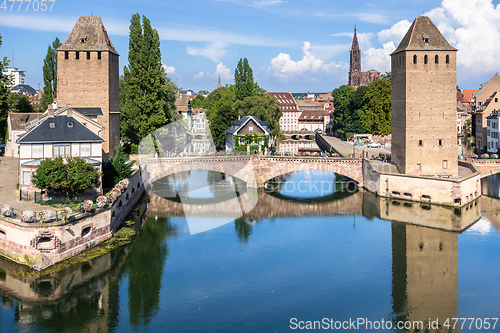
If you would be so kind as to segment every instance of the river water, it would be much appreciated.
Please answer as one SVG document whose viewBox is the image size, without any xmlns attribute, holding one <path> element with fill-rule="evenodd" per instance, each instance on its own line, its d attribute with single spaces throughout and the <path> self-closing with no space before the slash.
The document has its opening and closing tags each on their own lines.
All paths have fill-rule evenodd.
<svg viewBox="0 0 500 333">
<path fill-rule="evenodd" d="M 343 332 L 412 332 L 416 331 L 443 332 L 500 332 L 500 323 L 495 322 L 500 315 L 500 220 L 499 177 L 493 176 L 483 181 L 483 193 L 490 195 L 460 210 L 434 206 L 387 201 L 361 191 L 337 193 L 330 184 L 339 179 L 333 174 L 322 172 L 298 172 L 277 178 L 270 190 L 255 192 L 258 198 L 242 217 L 230 209 L 232 200 L 243 207 L 253 191 L 242 190 L 237 180 L 203 171 L 196 171 L 161 180 L 151 195 L 140 203 L 132 216 L 140 231 L 131 244 L 90 261 L 69 267 L 59 272 L 35 277 L 27 273 L 25 268 L 0 259 L 0 293 L 1 297 L 0 326 L 2 332 L 275 332 L 298 331 L 302 328 L 331 328 Z M 240 188 L 236 196 L 221 195 L 234 188 Z M 195 223 L 207 223 L 212 227 L 201 230 Z M 396 329 L 397 325 L 414 327 L 409 329 Z M 213 226 L 213 220 L 225 222 Z M 451 318 L 473 318 L 464 321 Z"/>
</svg>

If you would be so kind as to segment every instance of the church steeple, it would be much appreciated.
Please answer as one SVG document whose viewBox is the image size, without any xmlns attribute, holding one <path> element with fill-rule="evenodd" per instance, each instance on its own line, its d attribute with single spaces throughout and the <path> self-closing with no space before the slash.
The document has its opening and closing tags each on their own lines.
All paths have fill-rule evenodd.
<svg viewBox="0 0 500 333">
<path fill-rule="evenodd" d="M 351 50 L 359 50 L 359 46 L 357 36 L 356 25 L 354 28 L 354 35 L 353 39 L 352 46 Z"/>
<path fill-rule="evenodd" d="M 349 81 L 349 85 L 356 87 L 362 84 L 360 79 L 361 65 L 361 52 L 359 46 L 357 35 L 356 27 L 354 27 L 354 33 L 352 45 L 350 53 L 350 62 Z"/>
<path fill-rule="evenodd" d="M 217 84 L 216 89 L 222 87 L 220 75 L 218 77 L 218 83 Z"/>
</svg>

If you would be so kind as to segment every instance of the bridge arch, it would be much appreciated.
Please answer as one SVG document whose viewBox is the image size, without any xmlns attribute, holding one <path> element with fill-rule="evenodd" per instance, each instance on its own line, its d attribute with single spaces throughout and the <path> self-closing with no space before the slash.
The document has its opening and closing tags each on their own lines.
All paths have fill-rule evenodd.
<svg viewBox="0 0 500 333">
<path fill-rule="evenodd" d="M 325 157 L 269 156 L 244 156 L 220 156 L 198 157 L 174 158 L 150 159 L 145 161 L 147 166 L 148 178 L 150 184 L 163 177 L 183 171 L 204 170 L 219 172 L 233 176 L 246 182 L 247 186 L 256 187 L 263 187 L 264 183 L 275 177 L 288 173 L 304 170 L 317 170 L 334 172 L 354 180 L 362 187 L 363 183 L 362 160 L 358 159 L 329 158 Z"/>
</svg>

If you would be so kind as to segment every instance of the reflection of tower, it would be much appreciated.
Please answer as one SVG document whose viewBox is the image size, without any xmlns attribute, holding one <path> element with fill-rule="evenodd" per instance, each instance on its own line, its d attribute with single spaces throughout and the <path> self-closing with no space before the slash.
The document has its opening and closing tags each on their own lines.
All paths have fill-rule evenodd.
<svg viewBox="0 0 500 333">
<path fill-rule="evenodd" d="M 425 322 L 425 327 L 419 331 L 427 331 L 429 318 L 431 322 L 439 318 L 439 325 L 443 324 L 447 318 L 457 317 L 457 298 L 456 294 L 458 286 L 458 233 L 443 231 L 394 222 L 392 226 L 393 270 L 393 311 L 395 315 L 395 320 L 420 321 Z"/>
</svg>

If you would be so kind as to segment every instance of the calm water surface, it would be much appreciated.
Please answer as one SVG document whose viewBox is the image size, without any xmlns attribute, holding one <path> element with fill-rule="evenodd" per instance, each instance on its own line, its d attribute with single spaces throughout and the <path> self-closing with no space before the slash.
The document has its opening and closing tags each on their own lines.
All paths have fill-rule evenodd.
<svg viewBox="0 0 500 333">
<path fill-rule="evenodd" d="M 0 327 L 2 332 L 166 332 L 287 332 L 300 322 L 329 320 L 348 321 L 360 318 L 374 322 L 422 321 L 426 325 L 438 319 L 440 324 L 453 317 L 480 318 L 484 329 L 484 318 L 500 318 L 500 222 L 499 177 L 493 177 L 483 182 L 483 193 L 490 195 L 459 211 L 433 206 L 426 207 L 386 201 L 366 193 L 335 193 L 324 186 L 320 196 L 312 182 L 334 182 L 334 174 L 314 172 L 299 172 L 281 177 L 274 192 L 258 192 L 258 204 L 247 214 L 219 227 L 192 235 L 177 193 L 184 191 L 199 206 L 207 207 L 201 214 L 210 219 L 225 213 L 214 194 L 222 188 L 234 188 L 236 180 L 202 170 L 162 180 L 149 200 L 138 206 L 134 216 L 140 229 L 133 243 L 89 262 L 70 267 L 55 274 L 35 277 L 23 273 L 26 269 L 6 261 L 0 261 L 0 283 L 1 293 Z M 470 320 L 463 329 L 441 329 L 442 332 L 500 332 L 500 323 L 488 330 L 469 328 Z M 342 329 L 336 331 L 405 331 L 374 329 L 360 326 L 358 330 Z M 464 232 L 440 230 L 470 225 Z M 239 191 L 241 198 L 250 192 Z"/>
</svg>

